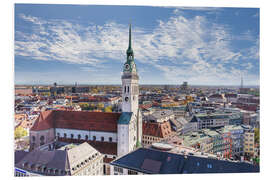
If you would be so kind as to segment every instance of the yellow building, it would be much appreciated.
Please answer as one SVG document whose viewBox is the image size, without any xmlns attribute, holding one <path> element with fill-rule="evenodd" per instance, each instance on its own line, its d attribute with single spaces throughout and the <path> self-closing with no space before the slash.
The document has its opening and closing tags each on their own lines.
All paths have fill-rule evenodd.
<svg viewBox="0 0 270 180">
<path fill-rule="evenodd" d="M 244 138 L 244 153 L 246 154 L 253 155 L 254 153 L 254 146 L 255 148 L 254 143 L 254 136 L 255 138 L 254 132 L 248 131 L 246 133 L 245 131 Z"/>
</svg>

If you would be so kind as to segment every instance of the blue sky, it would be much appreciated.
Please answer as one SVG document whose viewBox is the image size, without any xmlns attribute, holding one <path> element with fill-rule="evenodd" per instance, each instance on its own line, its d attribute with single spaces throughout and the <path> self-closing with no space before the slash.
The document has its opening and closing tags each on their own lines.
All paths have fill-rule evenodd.
<svg viewBox="0 0 270 180">
<path fill-rule="evenodd" d="M 259 8 L 220 8 L 158 7 L 126 6 L 60 5 L 45 5 L 15 4 L 15 84 L 51 84 L 55 81 L 59 84 L 72 84 L 76 82 L 80 84 L 121 84 L 121 73 L 126 57 L 125 52 L 128 46 L 128 24 L 132 22 L 132 44 L 141 84 L 181 84 L 184 80 L 194 85 L 240 85 L 241 75 L 245 85 L 259 85 Z"/>
</svg>

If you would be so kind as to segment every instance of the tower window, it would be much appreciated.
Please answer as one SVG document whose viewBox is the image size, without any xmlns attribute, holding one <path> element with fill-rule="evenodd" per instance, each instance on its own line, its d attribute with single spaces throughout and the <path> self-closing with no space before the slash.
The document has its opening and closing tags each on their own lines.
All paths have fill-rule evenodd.
<svg viewBox="0 0 270 180">
<path fill-rule="evenodd" d="M 126 93 L 126 85 L 124 88 L 124 92 Z"/>
<path fill-rule="evenodd" d="M 127 92 L 129 93 L 129 86 L 126 88 L 128 88 Z"/>
</svg>

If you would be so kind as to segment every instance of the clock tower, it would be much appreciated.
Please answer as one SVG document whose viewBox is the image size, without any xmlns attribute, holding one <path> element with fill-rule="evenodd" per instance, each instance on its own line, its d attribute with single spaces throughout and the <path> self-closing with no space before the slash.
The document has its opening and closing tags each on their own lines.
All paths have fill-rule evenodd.
<svg viewBox="0 0 270 180">
<path fill-rule="evenodd" d="M 142 118 L 141 113 L 138 107 L 139 87 L 138 83 L 139 79 L 136 69 L 136 65 L 134 61 L 134 55 L 133 50 L 131 46 L 131 24 L 129 27 L 129 44 L 128 48 L 126 52 L 127 56 L 126 62 L 124 64 L 123 69 L 123 73 L 121 78 L 122 80 L 122 112 L 120 117 L 118 121 L 117 140 L 118 138 L 117 151 L 117 155 L 122 156 L 134 150 L 139 147 L 141 143 L 142 133 Z"/>
<path fill-rule="evenodd" d="M 131 24 L 129 27 L 129 45 L 127 51 L 126 50 L 127 58 L 123 68 L 122 83 L 122 112 L 130 112 L 137 113 L 138 109 L 138 103 L 139 89 L 138 82 L 139 78 L 137 74 L 136 65 L 134 61 L 134 55 L 133 50 L 131 46 Z"/>
</svg>

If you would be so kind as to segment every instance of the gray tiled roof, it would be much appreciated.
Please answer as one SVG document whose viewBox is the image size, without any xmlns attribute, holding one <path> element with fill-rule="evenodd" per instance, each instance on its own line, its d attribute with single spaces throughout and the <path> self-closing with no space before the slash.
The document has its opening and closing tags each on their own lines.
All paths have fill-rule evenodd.
<svg viewBox="0 0 270 180">
<path fill-rule="evenodd" d="M 147 174 L 174 174 L 197 173 L 234 173 L 255 172 L 259 172 L 259 166 L 255 166 L 251 164 L 246 163 L 234 162 L 213 159 L 194 156 L 186 156 L 157 150 L 151 149 L 141 148 L 111 162 L 111 166 L 112 165 L 125 168 L 133 170 Z M 149 167 L 149 162 L 155 163 L 157 164 L 152 164 L 153 168 Z"/>
</svg>

